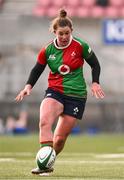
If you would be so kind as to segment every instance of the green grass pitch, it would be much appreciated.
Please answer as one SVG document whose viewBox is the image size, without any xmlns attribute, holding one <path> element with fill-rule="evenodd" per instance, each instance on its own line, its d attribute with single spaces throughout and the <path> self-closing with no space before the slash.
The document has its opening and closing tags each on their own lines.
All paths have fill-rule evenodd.
<svg viewBox="0 0 124 180">
<path fill-rule="evenodd" d="M 64 149 L 62 153 L 57 157 L 55 165 L 55 169 L 53 173 L 48 177 L 43 177 L 31 174 L 30 170 L 36 166 L 35 156 L 39 148 L 38 139 L 38 135 L 16 136 L 0 136 L 0 179 L 4 180 L 5 179 L 21 179 L 25 180 L 30 179 L 60 180 L 120 180 L 124 180 L 124 135 L 118 135 L 112 134 L 114 135 L 90 135 L 70 136 L 68 139 Z"/>
</svg>

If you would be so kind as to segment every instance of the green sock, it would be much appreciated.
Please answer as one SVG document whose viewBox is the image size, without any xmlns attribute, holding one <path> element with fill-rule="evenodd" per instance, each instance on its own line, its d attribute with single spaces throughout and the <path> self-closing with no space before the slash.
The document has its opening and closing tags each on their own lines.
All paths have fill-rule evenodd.
<svg viewBox="0 0 124 180">
<path fill-rule="evenodd" d="M 44 142 L 40 143 L 40 147 L 43 148 L 41 147 L 49 146 L 53 147 L 53 142 L 52 141 L 50 142 Z"/>
</svg>

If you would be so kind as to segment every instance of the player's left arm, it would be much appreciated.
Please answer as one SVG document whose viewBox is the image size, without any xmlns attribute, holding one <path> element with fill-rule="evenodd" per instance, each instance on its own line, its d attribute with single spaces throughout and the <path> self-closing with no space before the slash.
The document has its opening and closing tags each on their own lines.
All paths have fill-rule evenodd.
<svg viewBox="0 0 124 180">
<path fill-rule="evenodd" d="M 96 97 L 97 98 L 104 98 L 105 95 L 101 87 L 99 82 L 100 72 L 101 68 L 98 60 L 95 54 L 87 44 L 85 44 L 84 49 L 84 58 L 86 62 L 90 65 L 92 73 L 92 82 L 91 89 L 92 95 Z"/>
</svg>

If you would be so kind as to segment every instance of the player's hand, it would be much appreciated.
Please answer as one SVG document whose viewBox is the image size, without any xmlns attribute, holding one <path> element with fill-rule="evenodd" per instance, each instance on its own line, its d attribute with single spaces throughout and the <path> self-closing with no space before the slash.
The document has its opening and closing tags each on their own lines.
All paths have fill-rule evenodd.
<svg viewBox="0 0 124 180">
<path fill-rule="evenodd" d="M 33 87 L 29 84 L 28 83 L 22 91 L 20 91 L 20 93 L 16 96 L 15 101 L 17 101 L 18 102 L 23 100 L 24 96 L 30 95 L 32 88 Z"/>
<path fill-rule="evenodd" d="M 100 85 L 101 84 L 99 84 L 95 82 L 93 83 L 92 84 L 91 88 L 92 96 L 95 96 L 97 98 L 104 98 L 105 95 Z"/>
</svg>

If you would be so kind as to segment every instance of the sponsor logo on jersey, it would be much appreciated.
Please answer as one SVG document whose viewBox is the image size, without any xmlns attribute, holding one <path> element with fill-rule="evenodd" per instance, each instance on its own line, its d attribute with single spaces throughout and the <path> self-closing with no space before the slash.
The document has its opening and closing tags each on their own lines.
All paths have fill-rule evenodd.
<svg viewBox="0 0 124 180">
<path fill-rule="evenodd" d="M 68 65 L 62 64 L 64 65 L 59 66 L 58 71 L 61 73 L 59 74 L 65 75 L 69 73 L 70 71 L 70 67 Z"/>
<path fill-rule="evenodd" d="M 51 56 L 50 54 L 48 60 L 55 60 L 56 59 L 55 54 L 51 54 Z"/>
</svg>

